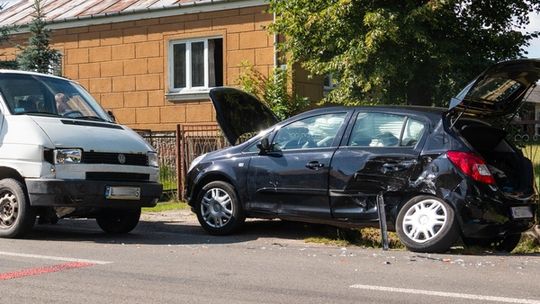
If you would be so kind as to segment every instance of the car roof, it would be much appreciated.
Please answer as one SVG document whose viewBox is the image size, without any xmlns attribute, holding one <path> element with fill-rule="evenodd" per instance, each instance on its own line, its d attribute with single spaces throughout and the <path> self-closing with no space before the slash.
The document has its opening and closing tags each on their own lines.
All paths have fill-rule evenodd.
<svg viewBox="0 0 540 304">
<path fill-rule="evenodd" d="M 318 108 L 301 113 L 295 117 L 305 116 L 309 116 L 315 114 L 321 114 L 329 112 L 340 111 L 345 111 L 356 110 L 361 111 L 363 110 L 373 112 L 386 112 L 394 114 L 405 114 L 421 116 L 425 117 L 429 119 L 435 123 L 439 121 L 444 113 L 448 112 L 448 109 L 441 107 L 415 106 L 405 105 L 386 105 L 382 106 L 329 106 Z"/>
<path fill-rule="evenodd" d="M 0 74 L 10 74 L 29 75 L 33 75 L 37 76 L 54 78 L 59 79 L 70 81 L 72 81 L 72 80 L 62 77 L 49 74 L 40 73 L 36 72 L 27 71 L 17 70 L 4 69 L 0 69 Z"/>
</svg>

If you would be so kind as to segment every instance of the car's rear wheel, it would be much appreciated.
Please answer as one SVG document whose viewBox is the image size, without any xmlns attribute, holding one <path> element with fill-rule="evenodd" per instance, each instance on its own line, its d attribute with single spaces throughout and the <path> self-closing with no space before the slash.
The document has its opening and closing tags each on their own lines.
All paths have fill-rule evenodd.
<svg viewBox="0 0 540 304">
<path fill-rule="evenodd" d="M 459 235 L 459 231 L 453 208 L 447 202 L 435 197 L 422 195 L 413 198 L 403 205 L 398 214 L 396 225 L 396 230 L 401 241 L 410 251 L 421 252 L 445 252 L 455 243 Z"/>
<path fill-rule="evenodd" d="M 31 230 L 35 222 L 36 215 L 34 210 L 30 205 L 24 189 L 24 185 L 15 179 L 7 178 L 0 180 L 0 237 L 11 238 L 16 238 L 22 236 Z"/>
<path fill-rule="evenodd" d="M 229 183 L 221 181 L 214 181 L 205 185 L 200 192 L 196 204 L 195 209 L 198 220 L 203 228 L 210 234 L 219 235 L 224 235 L 232 233 L 242 225 L 245 219 L 242 208 L 234 187 Z"/>
<path fill-rule="evenodd" d="M 136 209 L 103 209 L 96 217 L 96 221 L 100 228 L 105 232 L 111 234 L 123 234 L 128 233 L 134 229 L 137 225 L 139 221 L 141 213 L 141 207 Z"/>
</svg>

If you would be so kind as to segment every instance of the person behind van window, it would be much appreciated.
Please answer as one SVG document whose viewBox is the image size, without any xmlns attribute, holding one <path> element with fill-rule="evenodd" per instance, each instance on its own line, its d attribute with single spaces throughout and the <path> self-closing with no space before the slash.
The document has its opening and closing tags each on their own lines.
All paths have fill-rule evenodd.
<svg viewBox="0 0 540 304">
<path fill-rule="evenodd" d="M 72 111 L 72 109 L 68 104 L 68 100 L 67 96 L 63 93 L 58 93 L 55 95 L 55 99 L 57 108 L 57 112 L 60 114 L 63 114 Z"/>
</svg>

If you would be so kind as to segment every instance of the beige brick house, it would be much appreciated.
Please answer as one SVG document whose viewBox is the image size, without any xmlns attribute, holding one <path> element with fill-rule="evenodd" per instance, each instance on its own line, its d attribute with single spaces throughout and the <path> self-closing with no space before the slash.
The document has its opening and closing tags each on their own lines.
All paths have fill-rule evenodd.
<svg viewBox="0 0 540 304">
<path fill-rule="evenodd" d="M 215 114 L 208 98 L 208 88 L 220 86 L 234 86 L 237 80 L 242 62 L 248 61 L 266 76 L 276 64 L 275 37 L 264 28 L 273 21 L 273 16 L 266 12 L 267 6 L 264 0 L 130 0 L 116 1 L 78 0 L 74 1 L 58 0 L 47 0 L 43 9 L 53 31 L 52 40 L 54 47 L 63 53 L 62 71 L 64 76 L 76 80 L 89 90 L 104 108 L 112 110 L 120 123 L 139 129 L 174 130 L 177 123 L 215 123 Z M 0 45 L 0 61 L 13 60 L 17 51 L 16 44 L 23 44 L 27 38 L 24 25 L 31 20 L 33 0 L 21 0 L 17 2 L 9 2 L 0 13 L 0 25 L 22 24 L 21 32 L 7 44 Z M 296 93 L 316 100 L 322 97 L 323 86 L 320 79 L 308 79 L 306 73 L 298 72 L 293 78 L 293 89 Z"/>
</svg>

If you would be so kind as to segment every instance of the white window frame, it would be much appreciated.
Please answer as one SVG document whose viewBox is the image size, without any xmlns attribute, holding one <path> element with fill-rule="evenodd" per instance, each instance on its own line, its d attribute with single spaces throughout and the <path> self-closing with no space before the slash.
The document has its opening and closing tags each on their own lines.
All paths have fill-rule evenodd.
<svg viewBox="0 0 540 304">
<path fill-rule="evenodd" d="M 169 87 L 169 93 L 176 94 L 206 93 L 211 89 L 209 86 L 208 59 L 208 41 L 212 39 L 224 39 L 220 36 L 209 37 L 192 39 L 172 40 L 169 42 L 168 55 L 168 67 L 169 79 L 168 83 Z M 191 51 L 193 43 L 198 43 L 203 41 L 204 45 L 204 86 L 192 86 L 192 72 Z M 186 44 L 186 55 L 185 59 L 186 65 L 186 88 L 174 88 L 174 46 L 178 44 Z"/>
</svg>

